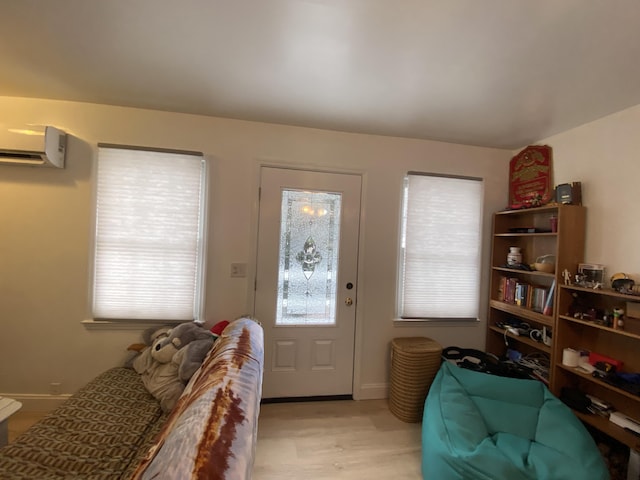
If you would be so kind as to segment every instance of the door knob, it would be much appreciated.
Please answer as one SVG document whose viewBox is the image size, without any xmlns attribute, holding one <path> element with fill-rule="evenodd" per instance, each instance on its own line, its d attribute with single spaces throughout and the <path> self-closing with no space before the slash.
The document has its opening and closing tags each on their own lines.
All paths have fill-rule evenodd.
<svg viewBox="0 0 640 480">
<path fill-rule="evenodd" d="M 353 299 L 351 297 L 347 297 L 345 301 L 345 305 L 350 306 L 353 304 Z"/>
</svg>

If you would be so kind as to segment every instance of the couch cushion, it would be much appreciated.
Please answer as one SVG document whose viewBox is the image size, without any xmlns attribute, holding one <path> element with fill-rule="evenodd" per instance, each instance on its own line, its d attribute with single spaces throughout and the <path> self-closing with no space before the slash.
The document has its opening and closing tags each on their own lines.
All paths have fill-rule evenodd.
<svg viewBox="0 0 640 480">
<path fill-rule="evenodd" d="M 0 478 L 40 480 L 67 479 L 116 479 L 128 477 L 166 418 L 155 399 L 147 392 L 139 377 L 131 368 L 113 368 L 96 377 L 62 405 L 27 431 L 14 442 L 0 451 Z"/>
</svg>

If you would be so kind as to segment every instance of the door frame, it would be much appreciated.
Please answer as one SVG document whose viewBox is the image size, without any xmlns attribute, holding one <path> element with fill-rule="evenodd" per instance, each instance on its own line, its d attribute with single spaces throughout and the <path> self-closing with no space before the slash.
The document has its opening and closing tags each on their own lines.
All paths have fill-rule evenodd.
<svg viewBox="0 0 640 480">
<path fill-rule="evenodd" d="M 364 260 L 364 237 L 366 214 L 366 206 L 365 202 L 367 185 L 367 172 L 360 169 L 349 169 L 337 166 L 296 163 L 292 163 L 262 159 L 255 159 L 252 175 L 252 206 L 250 232 L 251 242 L 250 260 L 247 267 L 247 304 L 250 308 L 252 315 L 255 314 L 255 301 L 256 269 L 258 249 L 259 195 L 261 168 L 266 167 L 305 171 L 328 173 L 357 175 L 361 176 L 360 217 L 360 222 L 358 240 L 358 268 L 356 274 L 356 297 L 358 303 L 365 303 L 365 283 L 361 270 Z M 361 384 L 361 358 L 363 347 L 363 309 L 356 306 L 354 347 L 352 396 L 354 400 L 363 400 Z"/>
</svg>

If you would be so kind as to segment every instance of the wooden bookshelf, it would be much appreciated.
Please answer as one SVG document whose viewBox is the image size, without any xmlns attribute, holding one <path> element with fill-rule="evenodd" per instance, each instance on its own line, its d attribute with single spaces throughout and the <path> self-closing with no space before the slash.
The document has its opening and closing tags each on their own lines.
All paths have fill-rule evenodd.
<svg viewBox="0 0 640 480">
<path fill-rule="evenodd" d="M 556 336 L 553 349 L 558 360 L 554 365 L 554 372 L 551 387 L 553 393 L 559 396 L 564 387 L 576 388 L 613 405 L 613 409 L 640 421 L 640 396 L 631 391 L 612 384 L 590 374 L 582 369 L 570 367 L 562 364 L 562 353 L 565 348 L 598 353 L 622 362 L 622 372 L 640 373 L 640 318 L 626 317 L 623 329 L 607 325 L 599 315 L 611 312 L 613 308 L 621 308 L 626 312 L 629 304 L 640 304 L 640 296 L 626 294 L 607 289 L 592 289 L 574 285 L 561 285 L 558 291 L 558 305 L 556 319 Z M 640 451 L 640 437 L 614 424 L 604 417 L 576 412 L 581 420 L 635 450 Z M 584 308 L 598 312 L 596 318 L 582 318 Z"/>
<path fill-rule="evenodd" d="M 500 326 L 510 322 L 523 322 L 532 329 L 540 330 L 544 329 L 553 336 L 556 326 L 557 308 L 557 286 L 563 281 L 562 272 L 565 268 L 575 273 L 578 263 L 583 262 L 586 210 L 583 206 L 554 204 L 536 208 L 500 211 L 493 214 L 493 224 L 491 254 L 490 291 L 486 345 L 487 351 L 501 357 L 505 356 L 507 349 L 517 350 L 524 355 L 540 353 L 548 356 L 551 367 L 549 373 L 550 378 L 554 373 L 554 348 L 522 335 L 505 334 L 505 329 Z M 516 304 L 511 298 L 506 298 L 501 286 L 504 282 L 503 278 L 512 278 L 516 282 L 549 291 L 553 288 L 553 292 L 550 296 L 550 309 L 546 315 L 535 309 Z M 545 255 L 555 255 L 555 268 L 553 273 L 517 268 L 507 265 L 507 255 L 511 246 L 520 247 L 523 257 L 523 264 L 532 265 L 538 257 Z M 557 216 L 557 231 L 551 231 L 550 216 Z"/>
</svg>

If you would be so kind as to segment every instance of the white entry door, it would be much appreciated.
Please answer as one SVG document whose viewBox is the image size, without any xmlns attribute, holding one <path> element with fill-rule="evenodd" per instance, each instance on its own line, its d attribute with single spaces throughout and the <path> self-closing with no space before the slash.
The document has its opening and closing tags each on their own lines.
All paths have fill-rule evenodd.
<svg viewBox="0 0 640 480">
<path fill-rule="evenodd" d="M 351 395 L 353 391 L 353 368 L 356 308 L 357 272 L 361 179 L 359 175 L 328 173 L 269 167 L 262 167 L 261 176 L 255 303 L 255 315 L 265 328 L 265 363 L 263 387 L 263 398 Z"/>
</svg>

